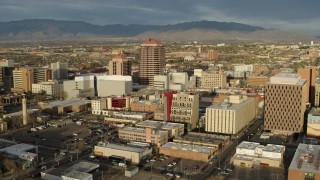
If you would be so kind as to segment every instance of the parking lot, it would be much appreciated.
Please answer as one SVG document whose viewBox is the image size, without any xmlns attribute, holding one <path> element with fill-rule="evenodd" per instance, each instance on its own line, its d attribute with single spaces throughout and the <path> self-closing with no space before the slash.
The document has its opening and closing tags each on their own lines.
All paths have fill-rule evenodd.
<svg viewBox="0 0 320 180">
<path fill-rule="evenodd" d="M 181 177 L 185 177 L 190 175 L 197 174 L 203 172 L 208 168 L 209 164 L 205 162 L 179 158 L 160 155 L 160 157 L 159 158 L 151 159 L 149 163 L 148 161 L 144 168 L 144 171 L 154 172 L 155 173 L 159 173 L 163 175 L 174 176 Z"/>
</svg>

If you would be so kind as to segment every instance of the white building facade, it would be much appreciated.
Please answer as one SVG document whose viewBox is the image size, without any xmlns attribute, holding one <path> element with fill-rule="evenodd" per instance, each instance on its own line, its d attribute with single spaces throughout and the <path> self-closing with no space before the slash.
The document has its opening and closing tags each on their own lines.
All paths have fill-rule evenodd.
<svg viewBox="0 0 320 180">
<path fill-rule="evenodd" d="M 100 97 L 114 96 L 118 96 L 128 94 L 132 92 L 132 78 L 131 76 L 111 75 L 100 75 L 98 76 L 97 77 L 97 95 Z"/>
<path fill-rule="evenodd" d="M 256 100 L 253 98 L 244 97 L 241 95 L 232 95 L 223 102 L 219 104 L 213 105 L 206 109 L 205 122 L 205 129 L 207 132 L 211 132 L 227 134 L 236 134 L 240 132 L 244 128 L 255 118 L 258 112 L 256 105 Z"/>
</svg>

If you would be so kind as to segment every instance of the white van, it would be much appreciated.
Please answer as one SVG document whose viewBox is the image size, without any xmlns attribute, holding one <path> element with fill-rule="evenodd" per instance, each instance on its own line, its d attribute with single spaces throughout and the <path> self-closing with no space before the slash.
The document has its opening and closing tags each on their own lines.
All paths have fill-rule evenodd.
<svg viewBox="0 0 320 180">
<path fill-rule="evenodd" d="M 128 166 L 124 163 L 119 163 L 119 166 L 122 167 L 126 168 Z"/>
</svg>

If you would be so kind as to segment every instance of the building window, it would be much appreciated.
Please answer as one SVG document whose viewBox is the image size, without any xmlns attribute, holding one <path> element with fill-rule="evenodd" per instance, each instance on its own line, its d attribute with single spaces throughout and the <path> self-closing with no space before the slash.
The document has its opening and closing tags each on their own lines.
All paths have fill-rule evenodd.
<svg viewBox="0 0 320 180">
<path fill-rule="evenodd" d="M 306 172 L 305 175 L 305 180 L 314 180 L 315 178 L 315 174 L 310 172 Z"/>
</svg>

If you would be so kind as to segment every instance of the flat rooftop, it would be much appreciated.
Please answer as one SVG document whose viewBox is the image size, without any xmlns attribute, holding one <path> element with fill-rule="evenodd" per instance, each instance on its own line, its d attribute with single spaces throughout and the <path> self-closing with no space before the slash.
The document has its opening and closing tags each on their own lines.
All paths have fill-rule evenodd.
<svg viewBox="0 0 320 180">
<path fill-rule="evenodd" d="M 320 152 L 320 146 L 318 145 L 299 144 L 294 156 L 289 167 L 289 171 L 291 169 L 293 169 L 305 172 L 319 173 L 320 157 L 319 158 Z"/>
<path fill-rule="evenodd" d="M 188 151 L 202 153 L 206 153 L 206 154 L 211 152 L 211 151 L 215 149 L 216 148 L 212 147 L 197 145 L 186 144 L 180 143 L 169 142 L 160 147 L 165 148 L 174 149 L 184 151 Z"/>
<path fill-rule="evenodd" d="M 65 179 L 66 177 L 72 179 L 88 179 L 92 178 L 92 174 L 87 173 L 83 172 L 75 171 L 71 171 L 67 173 L 63 175 L 62 174 L 62 179 Z"/>
<path fill-rule="evenodd" d="M 37 154 L 29 152 L 27 152 L 37 148 L 37 146 L 27 144 L 21 143 L 23 144 L 18 144 L 7 147 L 0 150 L 0 152 L 4 152 L 8 154 L 18 156 L 20 158 L 24 159 L 33 160 L 37 155 Z"/>
<path fill-rule="evenodd" d="M 104 143 L 97 146 L 104 147 L 112 149 L 116 149 L 118 150 L 127 151 L 141 153 L 145 151 L 145 149 L 137 147 L 130 146 L 122 144 L 106 143 Z"/>
<path fill-rule="evenodd" d="M 148 120 L 144 120 L 146 121 L 142 121 L 136 124 L 136 126 L 147 127 L 149 127 L 159 129 L 172 129 L 178 126 L 184 126 L 183 124 L 167 122 L 163 121 L 158 121 Z"/>
<path fill-rule="evenodd" d="M 23 114 L 23 112 L 21 111 L 17 112 L 16 112 L 8 114 L 4 114 L 3 116 L 7 117 L 11 117 L 22 116 Z M 39 109 L 28 109 L 27 112 L 27 114 L 31 114 L 39 111 Z"/>
<path fill-rule="evenodd" d="M 78 163 L 71 166 L 72 167 L 67 168 L 67 171 L 75 171 L 84 172 L 88 173 L 100 167 L 100 165 L 95 163 L 83 161 L 82 161 Z"/>
<path fill-rule="evenodd" d="M 47 103 L 43 103 L 49 106 L 51 106 L 51 108 L 58 107 L 64 107 L 76 105 L 82 105 L 87 104 L 92 102 L 90 100 L 80 99 L 72 99 L 68 100 L 60 101 L 60 100 Z"/>
<path fill-rule="evenodd" d="M 302 77 L 298 74 L 281 73 L 279 74 L 277 74 L 271 77 L 269 82 L 267 83 L 270 84 L 280 84 L 297 85 L 302 85 L 306 83 L 306 80 L 300 78 Z"/>
<path fill-rule="evenodd" d="M 274 152 L 279 153 L 284 152 L 285 148 L 284 146 L 280 145 L 270 144 L 266 144 L 268 145 L 264 147 L 263 150 L 269 152 Z"/>
<path fill-rule="evenodd" d="M 48 169 L 44 171 L 43 172 L 43 173 L 56 176 L 60 177 L 61 175 L 65 174 L 65 170 L 60 169 L 56 168 L 52 168 Z"/>
<path fill-rule="evenodd" d="M 258 143 L 244 141 L 240 143 L 237 147 L 237 148 L 246 149 L 253 150 L 260 146 L 262 146 Z"/>
<path fill-rule="evenodd" d="M 223 136 L 210 134 L 196 133 L 189 133 L 183 136 L 179 136 L 174 139 L 174 141 L 185 141 L 201 143 L 207 143 L 215 145 L 218 145 L 229 140 L 230 138 L 227 136 Z"/>
<path fill-rule="evenodd" d="M 126 127 L 120 130 L 132 132 L 142 133 L 146 133 L 146 129 L 145 128 L 133 127 Z M 155 132 L 151 134 L 155 134 L 159 135 L 164 133 L 168 133 L 166 131 L 156 130 L 152 130 Z"/>
<path fill-rule="evenodd" d="M 234 110 L 238 110 L 242 109 L 244 104 L 248 102 L 253 100 L 253 98 L 245 98 L 247 99 L 243 99 L 240 103 L 228 103 L 224 102 L 216 104 L 210 105 L 212 106 L 207 107 L 207 109 L 219 109 Z"/>
</svg>

